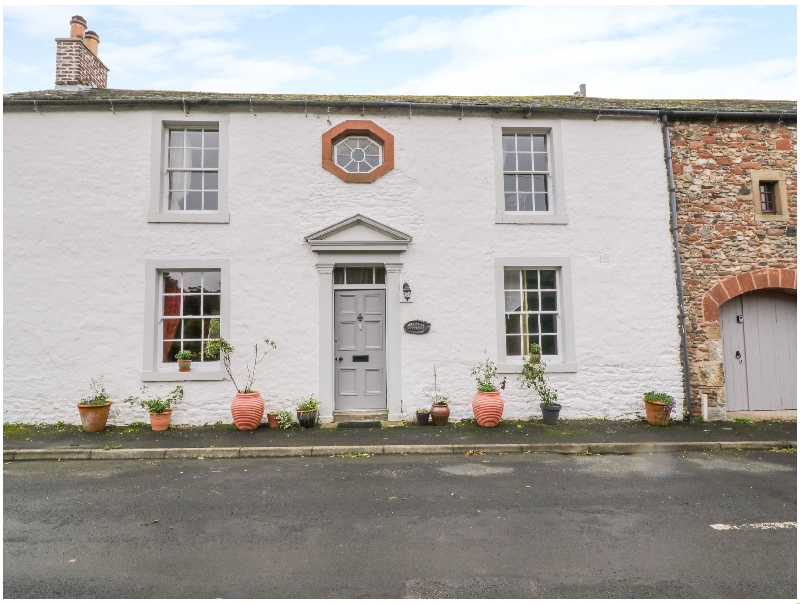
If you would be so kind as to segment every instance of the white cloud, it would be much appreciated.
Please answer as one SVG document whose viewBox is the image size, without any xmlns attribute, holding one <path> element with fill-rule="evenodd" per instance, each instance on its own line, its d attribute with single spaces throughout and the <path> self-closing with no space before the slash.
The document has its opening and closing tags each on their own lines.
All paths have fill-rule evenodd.
<svg viewBox="0 0 800 604">
<path fill-rule="evenodd" d="M 368 53 L 358 54 L 350 53 L 339 46 L 331 45 L 317 48 L 309 53 L 313 62 L 322 63 L 338 66 L 350 66 L 363 61 L 369 58 Z"/>
</svg>

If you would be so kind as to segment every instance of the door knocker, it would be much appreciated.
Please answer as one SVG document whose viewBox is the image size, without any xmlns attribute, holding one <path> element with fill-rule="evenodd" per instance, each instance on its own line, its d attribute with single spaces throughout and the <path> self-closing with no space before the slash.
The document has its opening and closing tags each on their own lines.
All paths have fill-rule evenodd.
<svg viewBox="0 0 800 604">
<path fill-rule="evenodd" d="M 359 323 L 359 330 L 362 330 L 363 324 L 362 326 L 363 317 L 361 313 L 358 314 L 357 319 Z"/>
</svg>

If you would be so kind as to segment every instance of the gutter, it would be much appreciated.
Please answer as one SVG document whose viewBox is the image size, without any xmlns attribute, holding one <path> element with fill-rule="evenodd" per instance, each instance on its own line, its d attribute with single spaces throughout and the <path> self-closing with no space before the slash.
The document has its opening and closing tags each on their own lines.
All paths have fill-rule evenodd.
<svg viewBox="0 0 800 604">
<path fill-rule="evenodd" d="M 684 302 L 683 285 L 678 233 L 676 191 L 672 163 L 671 142 L 670 144 L 668 116 L 665 112 L 662 116 L 665 159 L 667 169 L 670 204 L 671 224 L 676 272 L 676 282 L 679 307 L 679 315 L 681 335 L 684 384 L 685 408 L 684 419 L 691 424 L 692 417 L 691 408 L 692 408 L 689 365 Z"/>
</svg>

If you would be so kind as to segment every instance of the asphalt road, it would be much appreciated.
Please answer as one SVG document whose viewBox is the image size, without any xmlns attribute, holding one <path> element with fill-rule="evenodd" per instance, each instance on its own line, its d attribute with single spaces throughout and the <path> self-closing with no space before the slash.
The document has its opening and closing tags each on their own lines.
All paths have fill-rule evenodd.
<svg viewBox="0 0 800 604">
<path fill-rule="evenodd" d="M 797 594 L 797 528 L 761 529 L 744 524 L 796 521 L 796 454 L 792 452 L 722 452 L 627 456 L 565 456 L 549 454 L 466 456 L 390 456 L 354 458 L 36 462 L 13 462 L 4 464 L 4 597 L 156 597 L 349 598 L 374 597 L 545 598 L 795 598 Z M 742 527 L 716 531 L 715 523 Z"/>
</svg>

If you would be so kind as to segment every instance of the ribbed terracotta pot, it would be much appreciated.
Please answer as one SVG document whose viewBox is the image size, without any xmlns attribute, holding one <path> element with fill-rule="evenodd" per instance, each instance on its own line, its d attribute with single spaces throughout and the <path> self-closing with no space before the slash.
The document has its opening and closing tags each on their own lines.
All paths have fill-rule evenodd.
<svg viewBox="0 0 800 604">
<path fill-rule="evenodd" d="M 82 426 L 84 432 L 95 432 L 102 431 L 106 426 L 111 404 L 111 402 L 107 402 L 103 405 L 91 405 L 77 404 L 80 414 Z"/>
<path fill-rule="evenodd" d="M 654 426 L 659 426 L 663 427 L 668 425 L 670 414 L 670 407 L 663 403 L 657 402 L 652 402 L 645 400 L 645 406 L 648 424 Z"/>
<path fill-rule="evenodd" d="M 253 430 L 258 427 L 263 417 L 265 406 L 259 392 L 245 393 L 237 393 L 231 405 L 231 411 L 234 423 L 239 430 Z"/>
<path fill-rule="evenodd" d="M 269 428 L 279 428 L 280 426 L 278 419 L 277 413 L 267 413 L 268 425 Z"/>
<path fill-rule="evenodd" d="M 168 429 L 172 413 L 172 410 L 169 410 L 162 413 L 149 413 L 151 421 L 151 426 L 153 431 L 163 431 Z"/>
<path fill-rule="evenodd" d="M 192 360 L 190 359 L 188 360 L 179 360 L 177 361 L 179 369 L 179 372 L 190 372 L 191 370 L 191 366 Z"/>
<path fill-rule="evenodd" d="M 504 408 L 504 401 L 497 390 L 490 392 L 484 392 L 478 391 L 473 399 L 472 404 L 473 412 L 478 424 L 483 427 L 495 427 L 499 422 L 502 416 Z"/>
<path fill-rule="evenodd" d="M 433 424 L 437 426 L 443 426 L 447 424 L 450 414 L 450 410 L 448 405 L 441 405 L 437 404 L 431 406 L 431 419 Z"/>
</svg>

